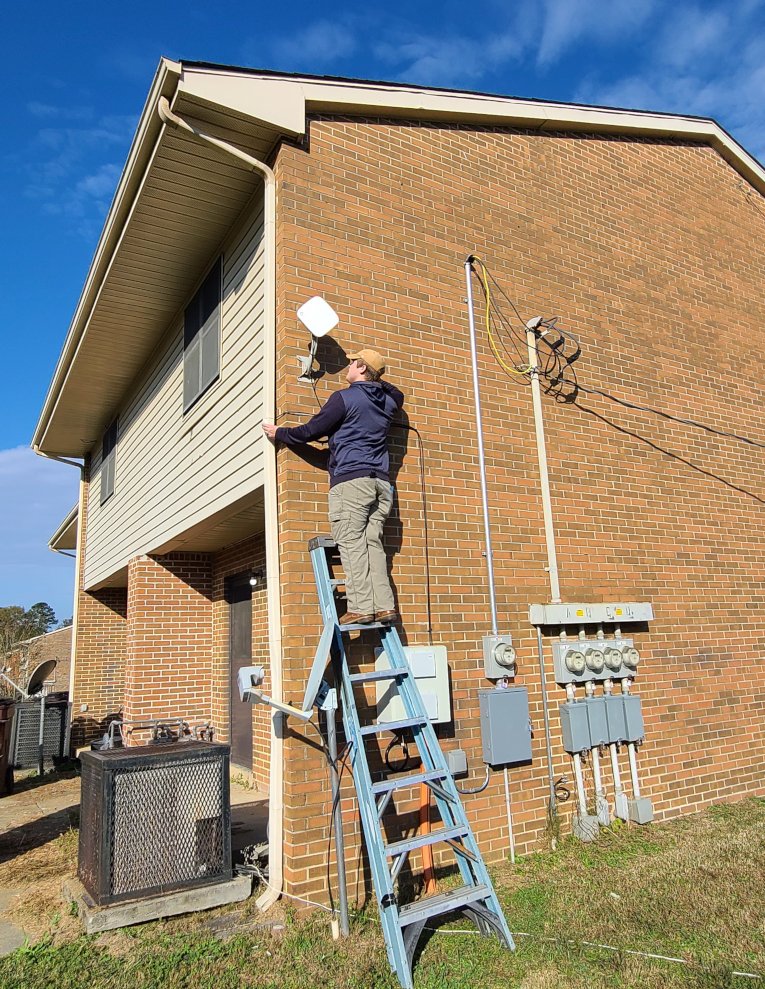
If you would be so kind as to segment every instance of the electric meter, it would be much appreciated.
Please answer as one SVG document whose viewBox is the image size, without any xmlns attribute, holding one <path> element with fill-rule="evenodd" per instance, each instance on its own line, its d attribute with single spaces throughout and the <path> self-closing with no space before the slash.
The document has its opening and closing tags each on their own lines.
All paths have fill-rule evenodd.
<svg viewBox="0 0 765 989">
<path fill-rule="evenodd" d="M 583 652 L 577 649 L 567 651 L 565 658 L 565 664 L 567 669 L 572 673 L 576 675 L 583 673 L 586 665 L 585 656 Z"/>
<path fill-rule="evenodd" d="M 513 646 L 506 642 L 499 642 L 494 646 L 493 653 L 493 658 L 498 665 L 509 669 L 515 667 L 516 663 L 516 652 Z"/>
<path fill-rule="evenodd" d="M 622 651 L 612 646 L 604 650 L 604 659 L 606 667 L 611 671 L 615 671 L 619 670 L 622 664 Z"/>
<path fill-rule="evenodd" d="M 600 649 L 591 648 L 586 651 L 585 656 L 586 665 L 589 670 L 595 673 L 599 673 L 603 670 L 605 662 L 604 652 Z"/>
<path fill-rule="evenodd" d="M 640 661 L 640 655 L 637 649 L 633 647 L 628 647 L 623 650 L 622 655 L 624 665 L 632 670 L 636 669 Z"/>
</svg>

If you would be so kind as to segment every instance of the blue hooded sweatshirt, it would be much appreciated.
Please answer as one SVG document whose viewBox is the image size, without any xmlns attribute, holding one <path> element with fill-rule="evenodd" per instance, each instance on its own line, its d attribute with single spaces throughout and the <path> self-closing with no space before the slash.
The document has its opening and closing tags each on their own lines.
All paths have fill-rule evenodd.
<svg viewBox="0 0 765 989">
<path fill-rule="evenodd" d="M 369 477 L 389 480 L 388 435 L 394 414 L 403 406 L 404 397 L 401 391 L 387 381 L 357 381 L 345 389 L 334 392 L 318 413 L 304 425 L 292 428 L 279 427 L 276 432 L 276 440 L 292 447 L 325 437 L 329 438 L 329 464 L 330 488 L 340 482 L 362 477 Z"/>
</svg>

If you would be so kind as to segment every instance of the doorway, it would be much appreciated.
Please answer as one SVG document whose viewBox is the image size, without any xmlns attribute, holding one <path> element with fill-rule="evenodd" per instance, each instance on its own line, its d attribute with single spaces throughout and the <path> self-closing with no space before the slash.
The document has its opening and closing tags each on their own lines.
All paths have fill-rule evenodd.
<svg viewBox="0 0 765 989">
<path fill-rule="evenodd" d="M 243 667 L 252 665 L 252 590 L 249 580 L 249 574 L 240 574 L 226 579 L 225 595 L 228 606 L 229 628 L 229 661 L 230 683 L 229 712 L 231 755 L 231 763 L 251 773 L 253 765 L 253 730 L 252 705 L 240 700 L 237 681 L 239 670 Z"/>
</svg>

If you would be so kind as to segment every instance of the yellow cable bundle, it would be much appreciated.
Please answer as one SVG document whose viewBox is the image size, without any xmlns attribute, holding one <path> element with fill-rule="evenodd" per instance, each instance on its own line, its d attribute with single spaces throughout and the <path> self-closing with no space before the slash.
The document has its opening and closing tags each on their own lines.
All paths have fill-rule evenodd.
<svg viewBox="0 0 765 989">
<path fill-rule="evenodd" d="M 509 366 L 504 360 L 499 351 L 494 338 L 491 327 L 490 309 L 491 305 L 490 290 L 485 266 L 480 258 L 474 255 L 474 259 L 480 265 L 481 273 L 481 280 L 484 291 L 486 303 L 485 310 L 486 332 L 493 354 L 504 370 L 508 373 L 521 376 L 527 376 L 530 372 L 532 368 L 527 367 L 523 369 Z"/>
</svg>

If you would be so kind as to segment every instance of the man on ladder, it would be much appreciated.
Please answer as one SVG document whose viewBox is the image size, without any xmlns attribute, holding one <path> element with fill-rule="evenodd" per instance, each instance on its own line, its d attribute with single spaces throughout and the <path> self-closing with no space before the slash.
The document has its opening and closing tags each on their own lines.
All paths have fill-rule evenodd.
<svg viewBox="0 0 765 989">
<path fill-rule="evenodd" d="M 264 423 L 263 430 L 270 440 L 294 447 L 325 437 L 329 438 L 329 514 L 332 536 L 338 546 L 346 578 L 347 612 L 339 620 L 341 625 L 396 621 L 397 615 L 382 542 L 383 525 L 391 511 L 393 500 L 389 472 L 388 436 L 394 415 L 403 405 L 404 396 L 400 390 L 382 378 L 385 368 L 384 357 L 373 349 L 362 349 L 351 356 L 346 376 L 349 387 L 333 393 L 318 413 L 302 426 L 287 428 Z"/>
</svg>

